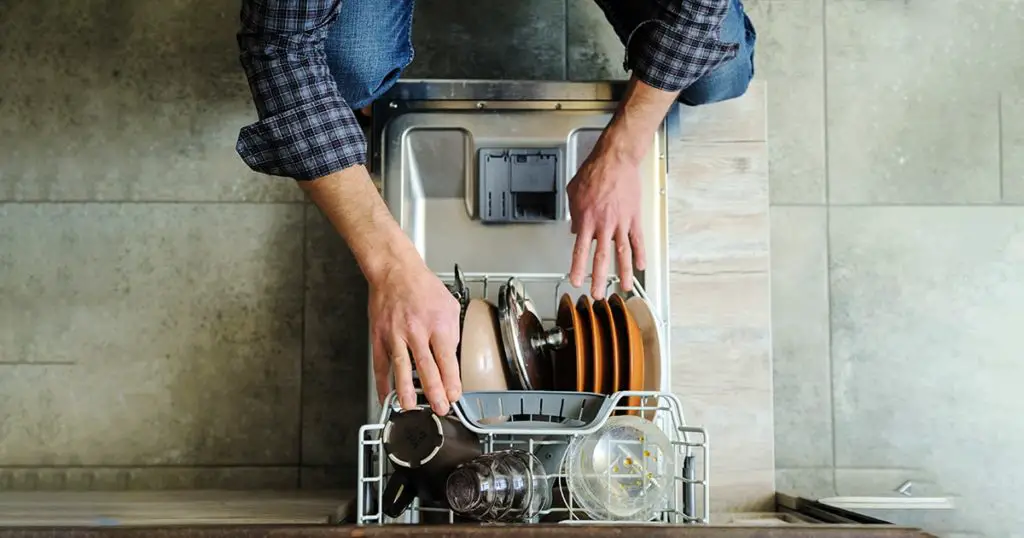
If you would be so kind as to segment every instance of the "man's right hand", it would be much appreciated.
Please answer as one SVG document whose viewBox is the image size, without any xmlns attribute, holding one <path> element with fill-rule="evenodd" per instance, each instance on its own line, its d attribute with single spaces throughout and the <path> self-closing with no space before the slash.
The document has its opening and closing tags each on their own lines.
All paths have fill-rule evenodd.
<svg viewBox="0 0 1024 538">
<path fill-rule="evenodd" d="M 456 352 L 460 337 L 459 330 L 460 305 L 436 275 L 431 272 L 406 234 L 399 226 L 384 203 L 364 166 L 355 166 L 312 181 L 302 181 L 300 185 L 344 238 L 370 285 L 369 309 L 374 372 L 378 397 L 382 400 L 390 393 L 389 370 L 393 370 L 399 399 L 403 408 L 410 409 L 417 404 L 412 380 L 412 365 L 415 360 L 423 390 L 434 412 L 443 415 L 448 413 L 451 403 L 461 398 L 461 384 Z M 364 360 L 353 356 L 351 360 Z"/>
<path fill-rule="evenodd" d="M 460 338 L 459 330 L 460 304 L 437 276 L 430 271 L 418 256 L 414 259 L 397 260 L 378 273 L 370 283 L 369 314 L 373 352 L 373 365 L 378 396 L 382 399 L 390 392 L 389 371 L 393 372 L 399 401 L 403 409 L 409 409 L 417 405 L 412 376 L 412 365 L 414 360 L 424 393 L 433 411 L 442 416 L 449 412 L 450 404 L 461 398 L 461 383 L 456 351 Z"/>
</svg>

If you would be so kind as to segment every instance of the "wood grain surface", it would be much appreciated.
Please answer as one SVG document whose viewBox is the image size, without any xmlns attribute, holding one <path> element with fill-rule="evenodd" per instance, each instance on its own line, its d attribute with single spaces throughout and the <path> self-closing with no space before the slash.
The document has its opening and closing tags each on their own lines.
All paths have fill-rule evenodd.
<svg viewBox="0 0 1024 538">
<path fill-rule="evenodd" d="M 120 526 L 187 525 L 320 524 L 327 523 L 331 516 L 343 510 L 354 501 L 354 494 L 344 492 L 262 491 L 226 491 L 203 490 L 199 491 L 81 492 L 0 492 L 0 527 L 22 526 L 27 527 L 116 525 Z"/>
<path fill-rule="evenodd" d="M 671 324 L 671 390 L 681 399 L 688 422 L 706 427 L 711 439 L 711 511 L 715 513 L 769 510 L 774 496 L 774 445 L 770 318 L 769 193 L 768 142 L 766 138 L 766 89 L 763 82 L 755 82 L 743 97 L 707 107 L 681 109 L 681 130 L 669 139 L 668 211 Z"/>
<path fill-rule="evenodd" d="M 451 526 L 343 527 L 320 526 L 265 527 L 151 528 L 38 529 L 0 529 L 0 538 L 357 538 L 387 537 L 392 538 L 485 538 L 513 536 L 519 538 L 623 538 L 627 537 L 668 538 L 936 538 L 918 530 L 905 528 L 850 525 L 815 525 L 784 527 L 711 527 L 689 526 L 583 526 L 558 524 L 542 526 L 486 526 L 464 525 Z"/>
</svg>

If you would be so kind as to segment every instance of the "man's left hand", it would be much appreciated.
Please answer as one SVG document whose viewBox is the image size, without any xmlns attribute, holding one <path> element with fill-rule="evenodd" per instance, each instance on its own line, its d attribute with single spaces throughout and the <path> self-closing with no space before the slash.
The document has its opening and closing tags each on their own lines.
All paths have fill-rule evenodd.
<svg viewBox="0 0 1024 538">
<path fill-rule="evenodd" d="M 597 241 L 593 259 L 591 295 L 596 299 L 604 298 L 612 249 L 614 243 L 619 276 L 624 290 L 632 289 L 634 264 L 637 270 L 644 270 L 645 256 L 641 224 L 641 182 L 639 172 L 639 163 L 626 154 L 603 148 L 599 144 L 581 166 L 576 175 L 567 186 L 570 213 L 572 221 L 571 230 L 576 236 L 570 278 L 571 283 L 577 287 L 582 286 L 590 256 L 592 242 Z"/>
</svg>

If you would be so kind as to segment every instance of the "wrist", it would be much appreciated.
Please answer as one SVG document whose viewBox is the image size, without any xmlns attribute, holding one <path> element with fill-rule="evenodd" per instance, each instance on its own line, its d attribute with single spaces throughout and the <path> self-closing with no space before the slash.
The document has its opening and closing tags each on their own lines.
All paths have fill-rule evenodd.
<svg viewBox="0 0 1024 538">
<path fill-rule="evenodd" d="M 641 160 L 650 152 L 655 135 L 665 118 L 679 92 L 668 92 L 654 88 L 633 77 L 628 84 L 625 94 L 610 122 L 598 142 L 598 148 L 604 155 L 612 155 L 638 165 Z"/>
<path fill-rule="evenodd" d="M 357 166 L 308 182 L 304 182 L 300 185 L 328 219 L 344 240 L 368 282 L 375 286 L 385 279 L 396 268 L 416 267 L 416 264 L 425 265 L 414 245 L 391 214 L 364 167 Z"/>
<path fill-rule="evenodd" d="M 630 128 L 621 122 L 613 121 L 605 130 L 601 136 L 594 150 L 598 155 L 636 166 L 640 163 L 649 151 L 653 137 L 653 131 L 647 133 Z"/>
<path fill-rule="evenodd" d="M 393 271 L 421 267 L 426 264 L 406 234 L 396 226 L 397 233 L 391 230 L 385 231 L 371 239 L 375 246 L 355 255 L 360 268 L 371 287 L 379 287 L 386 281 Z"/>
</svg>

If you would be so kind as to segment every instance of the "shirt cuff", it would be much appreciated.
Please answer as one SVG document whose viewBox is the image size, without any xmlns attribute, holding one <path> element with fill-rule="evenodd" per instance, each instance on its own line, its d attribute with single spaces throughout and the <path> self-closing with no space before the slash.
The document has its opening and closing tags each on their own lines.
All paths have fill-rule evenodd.
<svg viewBox="0 0 1024 538">
<path fill-rule="evenodd" d="M 664 91 L 675 92 L 682 91 L 723 63 L 735 57 L 739 47 L 737 43 L 727 43 L 706 35 L 696 35 L 691 31 L 658 19 L 650 19 L 637 26 L 627 40 L 624 67 L 627 71 L 631 70 L 638 79 L 650 86 Z"/>
<path fill-rule="evenodd" d="M 236 146 L 236 150 L 244 162 L 254 171 L 277 176 L 290 177 L 297 180 L 312 180 L 366 162 L 366 146 L 363 131 L 351 109 L 339 98 L 325 97 L 265 118 L 240 130 Z"/>
</svg>

